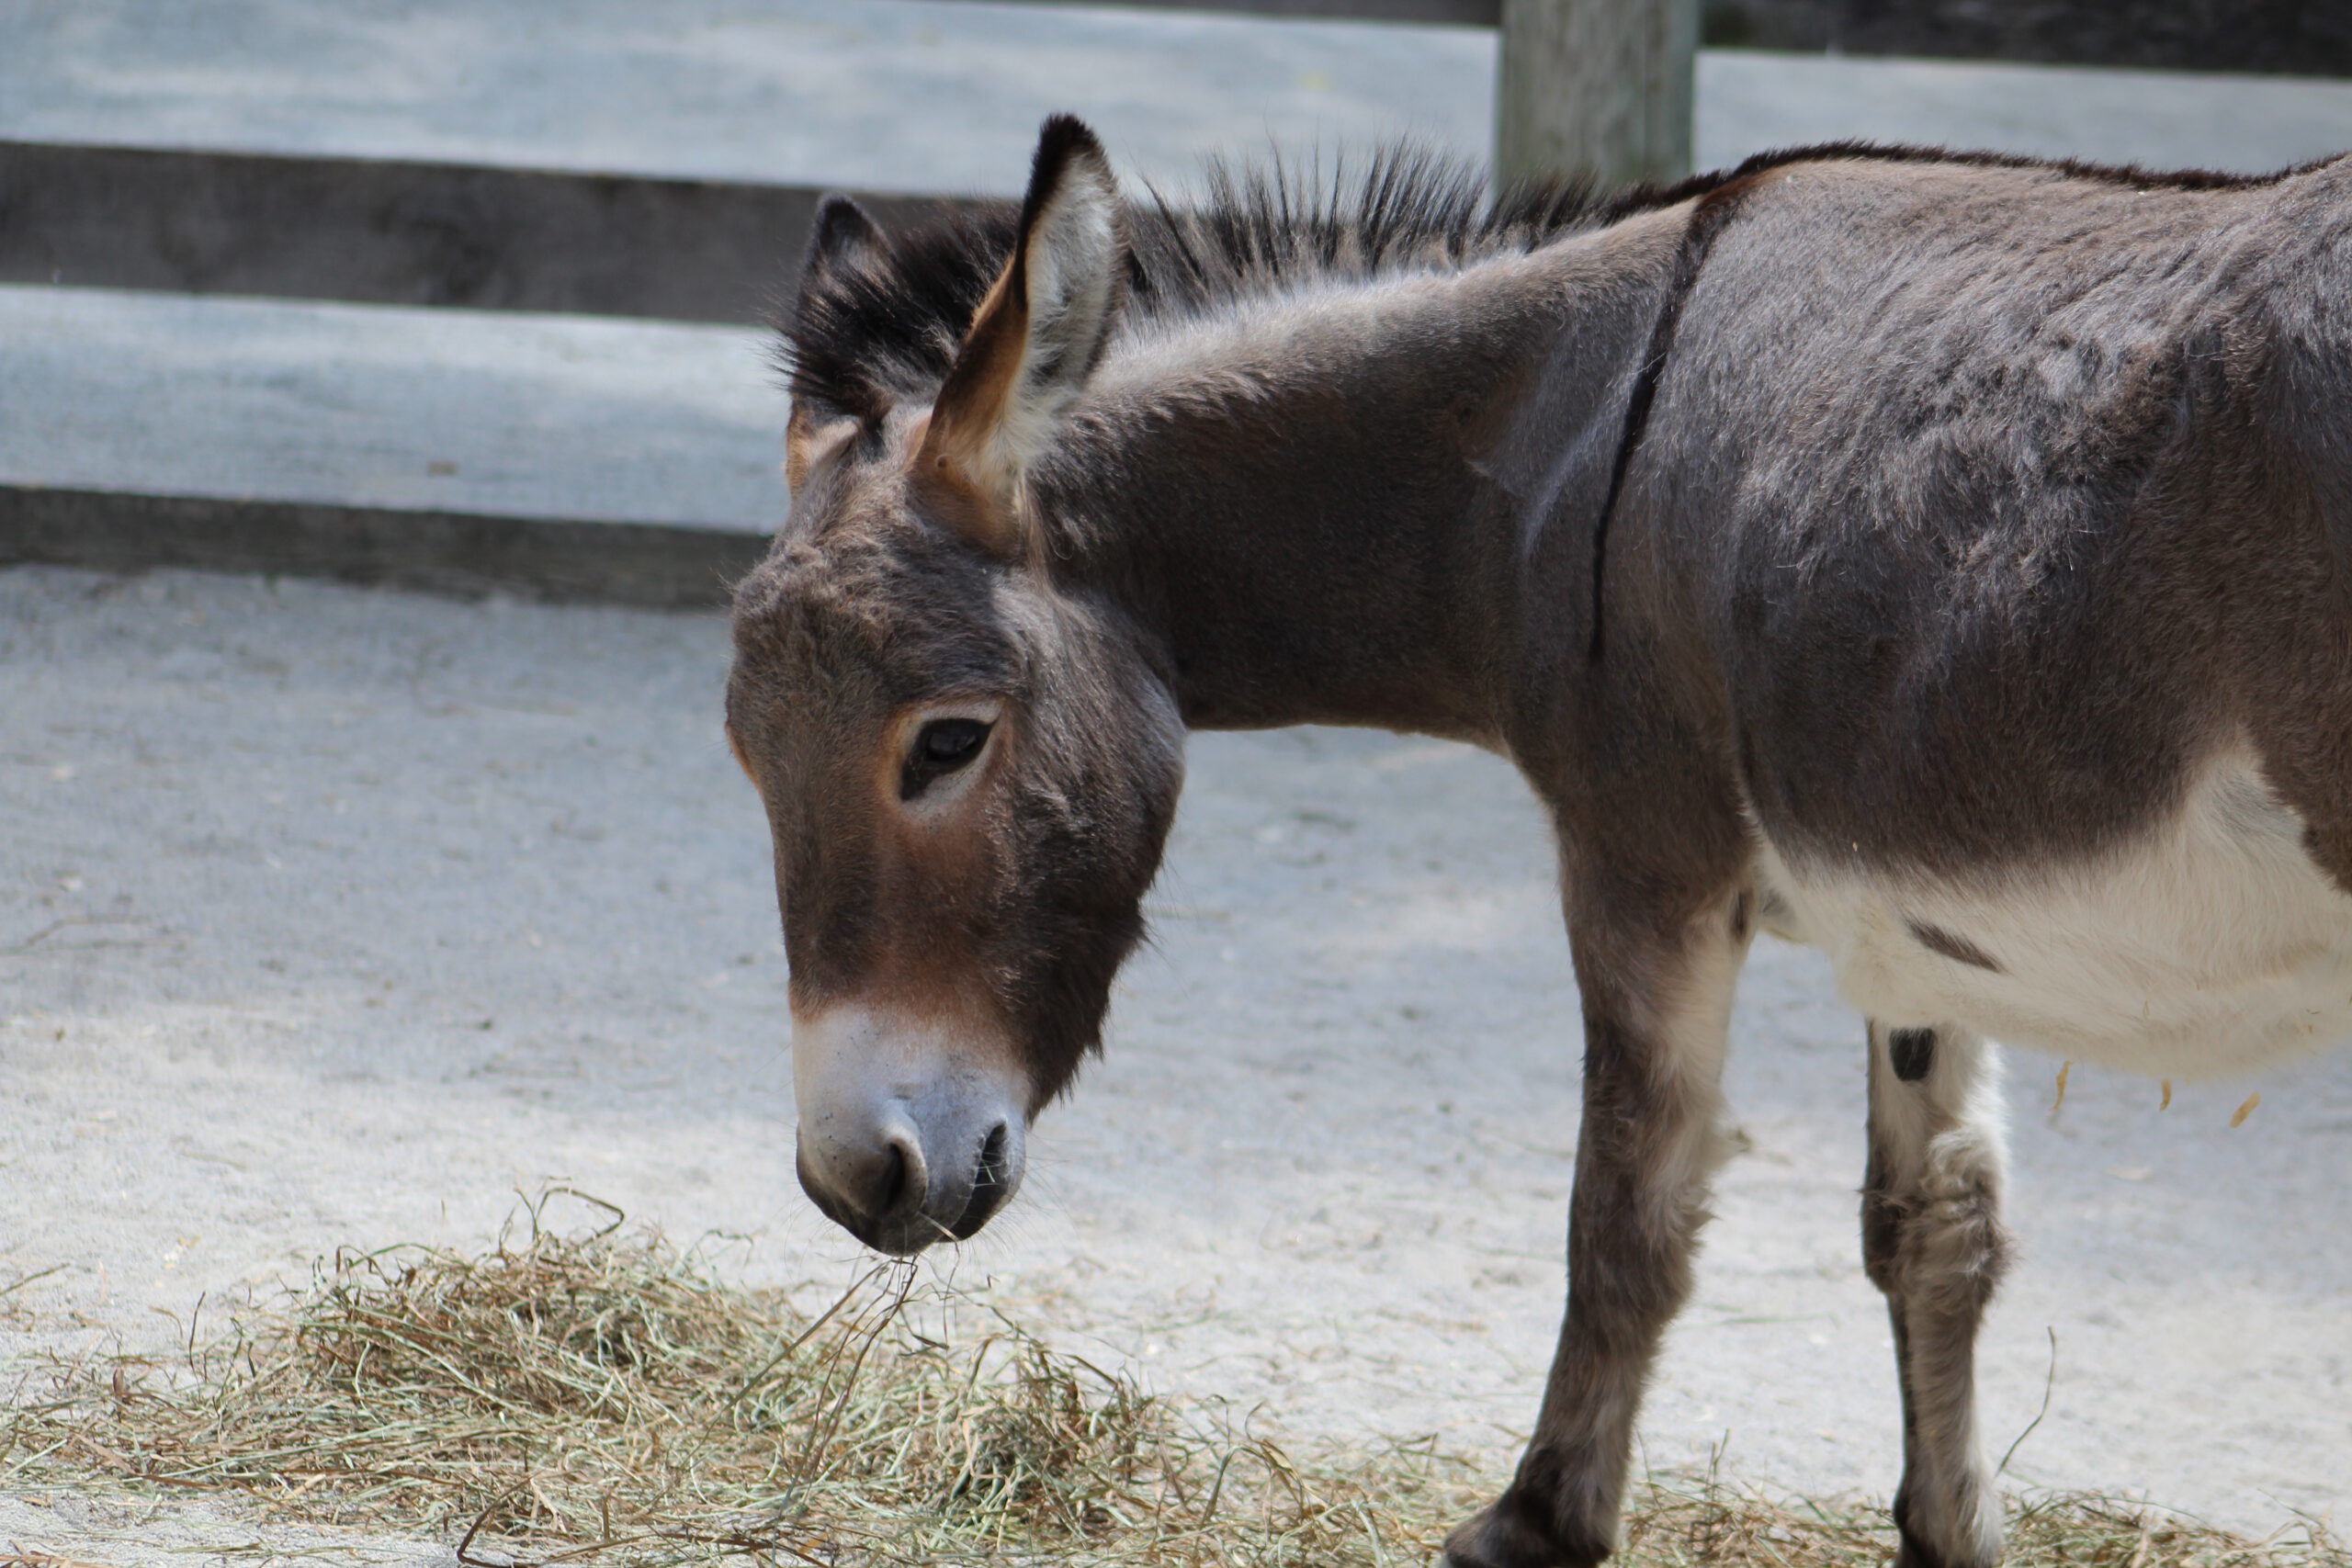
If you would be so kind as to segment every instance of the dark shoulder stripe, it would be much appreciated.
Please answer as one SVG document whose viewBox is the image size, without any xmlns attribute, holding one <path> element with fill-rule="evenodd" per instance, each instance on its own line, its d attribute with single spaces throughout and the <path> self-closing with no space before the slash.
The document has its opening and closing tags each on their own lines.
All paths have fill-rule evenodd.
<svg viewBox="0 0 2352 1568">
<path fill-rule="evenodd" d="M 1630 463 L 1644 436 L 1655 398 L 1671 352 L 1683 307 L 1699 276 L 1714 239 L 1735 216 L 1742 197 L 1762 181 L 1766 169 L 1710 182 L 1690 181 L 1698 198 L 1676 254 L 1666 293 L 1629 396 L 1624 421 L 1595 529 L 1591 562 L 1589 660 L 1601 659 L 1604 638 L 1603 595 L 1609 532 Z"/>
</svg>

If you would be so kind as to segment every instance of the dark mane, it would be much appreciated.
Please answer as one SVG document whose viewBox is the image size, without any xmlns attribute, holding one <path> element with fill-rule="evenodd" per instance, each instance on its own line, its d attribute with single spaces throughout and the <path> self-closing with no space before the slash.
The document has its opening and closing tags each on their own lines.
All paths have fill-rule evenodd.
<svg viewBox="0 0 2352 1568">
<path fill-rule="evenodd" d="M 1559 181 L 1518 187 L 1491 202 L 1483 175 L 1470 164 L 1408 145 L 1382 151 L 1354 180 L 1341 165 L 1326 184 L 1316 169 L 1292 170 L 1280 162 L 1246 169 L 1214 161 L 1205 168 L 1205 197 L 1196 205 L 1179 207 L 1154 189 L 1150 204 L 1133 215 L 1131 287 L 1135 307 L 1148 316 L 1198 312 L 1219 303 L 1316 278 L 1363 279 L 1415 267 L 1457 267 L 1482 256 L 1533 248 L 1562 233 L 1589 225 L 1613 207 L 1585 183 Z"/>
<path fill-rule="evenodd" d="M 2246 176 L 2202 171 L 2159 172 L 2071 160 L 1846 141 L 1767 152 L 1662 188 L 1644 185 L 1604 196 L 1584 182 L 1554 182 L 1517 187 L 1490 202 L 1483 176 L 1474 166 L 1416 145 L 1383 149 L 1352 175 L 1343 164 L 1326 181 L 1316 166 L 1208 164 L 1202 200 L 1181 206 L 1156 190 L 1129 208 L 1129 310 L 1147 320 L 1203 313 L 1220 304 L 1317 278 L 1363 279 L 1416 267 L 1457 267 L 1483 256 L 1532 249 L 1561 234 L 1715 192 L 1782 164 L 1816 160 L 1931 163 L 2045 170 L 2065 176 L 2171 189 L 2227 189 L 2268 183 L 2293 172 Z M 969 321 L 1012 247 L 1019 204 L 1001 201 L 944 209 L 938 217 L 894 235 L 881 255 L 808 283 L 779 323 L 781 362 L 796 402 L 875 422 L 898 403 L 929 399 L 946 377 Z"/>
<path fill-rule="evenodd" d="M 1317 278 L 1363 279 L 1407 268 L 1458 266 L 1485 255 L 1529 250 L 1559 234 L 1618 217 L 1635 202 L 1600 199 L 1587 184 L 1557 182 L 1525 186 L 1490 202 L 1483 176 L 1472 166 L 1420 148 L 1402 146 L 1381 151 L 1356 173 L 1342 165 L 1326 180 L 1315 167 L 1207 165 L 1203 199 L 1182 206 L 1156 190 L 1126 209 L 1130 241 L 1128 310 L 1144 320 L 1196 314 L 1226 302 Z M 978 303 L 1010 255 L 1019 207 L 1006 201 L 956 208 L 894 236 L 882 255 L 804 285 L 798 301 L 780 322 L 781 355 L 795 400 L 872 420 L 903 400 L 932 396 L 945 377 Z"/>
</svg>

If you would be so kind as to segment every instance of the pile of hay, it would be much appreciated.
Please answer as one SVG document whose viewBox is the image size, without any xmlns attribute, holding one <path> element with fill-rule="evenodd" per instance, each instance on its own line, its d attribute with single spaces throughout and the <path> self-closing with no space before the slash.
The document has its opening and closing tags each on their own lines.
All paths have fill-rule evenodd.
<svg viewBox="0 0 2352 1568">
<path fill-rule="evenodd" d="M 647 1232 L 561 1236 L 539 1228 L 535 1209 L 527 1239 L 474 1258 L 415 1247 L 336 1257 L 302 1290 L 169 1363 L 119 1357 L 54 1366 L 50 1388 L 11 1413 L 0 1479 L 232 1493 L 290 1517 L 445 1531 L 469 1563 L 684 1563 L 724 1559 L 828 1566 L 1046 1563 L 1148 1568 L 1366 1568 L 1430 1562 L 1444 1530 L 1498 1483 L 1425 1443 L 1303 1460 L 1210 1409 L 1181 1408 L 1038 1340 L 994 1313 L 913 1290 L 910 1272 L 878 1269 L 820 1314 L 800 1313 L 782 1293 L 729 1289 Z M 1625 1562 L 1876 1568 L 1894 1544 L 1884 1512 L 1865 1506 L 1781 1506 L 1706 1480 L 1648 1482 L 1628 1520 Z M 2128 1568 L 2352 1568 L 2352 1558 L 2315 1529 L 2254 1544 L 2158 1511 L 2073 1497 L 2018 1507 L 2012 1562 Z M 977 1334 L 938 1332 L 957 1314 L 984 1323 Z"/>
<path fill-rule="evenodd" d="M 684 1562 L 739 1554 L 789 1562 L 912 1564 L 1035 1561 L 1112 1564 L 1357 1565 L 1425 1561 L 1435 1529 L 1469 1499 L 1465 1471 L 1424 1449 L 1387 1451 L 1355 1472 L 1314 1472 L 1205 1412 L 1191 1419 L 1122 1379 L 1046 1346 L 997 1314 L 913 1287 L 910 1269 L 877 1269 L 821 1314 L 800 1313 L 782 1292 L 731 1290 L 649 1232 L 554 1235 L 532 1211 L 527 1238 L 475 1258 L 412 1247 L 336 1257 L 302 1290 L 169 1363 L 121 1357 L 57 1366 L 52 1388 L 13 1412 L 1 1475 L 105 1477 L 144 1485 L 237 1493 L 288 1516 L 328 1522 L 408 1525 L 460 1536 L 473 1562 Z M 983 1330 L 947 1340 L 940 1323 L 978 1317 Z"/>
</svg>

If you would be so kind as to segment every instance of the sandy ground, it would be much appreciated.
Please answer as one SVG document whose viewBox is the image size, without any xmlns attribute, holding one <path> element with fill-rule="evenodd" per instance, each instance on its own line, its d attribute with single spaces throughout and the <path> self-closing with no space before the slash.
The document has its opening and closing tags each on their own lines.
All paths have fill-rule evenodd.
<svg viewBox="0 0 2352 1568">
<path fill-rule="evenodd" d="M 161 1346 L 199 1302 L 286 1277 L 342 1243 L 486 1243 L 525 1190 L 573 1181 L 684 1238 L 713 1228 L 753 1238 L 730 1266 L 744 1280 L 839 1281 L 860 1263 L 793 1185 L 783 973 L 762 821 L 718 734 L 725 628 L 718 617 L 440 601 L 302 583 L 172 575 L 126 580 L 28 569 L 0 577 L 0 1284 L 42 1269 L 0 1354 L 103 1337 Z M 1431 1431 L 1500 1459 L 1530 1418 L 1556 1316 L 1579 1042 L 1543 826 L 1513 774 L 1488 756 L 1406 737 L 1295 731 L 1194 739 L 1189 794 L 1156 906 L 1158 942 L 1122 981 L 1107 1055 L 1035 1133 L 1031 1179 L 1013 1213 L 936 1265 L 1172 1392 L 1255 1403 L 1291 1434 L 1346 1438 Z M 2137 1491 L 2250 1529 L 2352 1502 L 2352 1055 L 2248 1081 L 2183 1088 L 2161 1115 L 2154 1085 L 2079 1069 L 2054 1120 L 2052 1060 L 2014 1060 L 2015 1220 L 2024 1252 L 1983 1346 L 1985 1427 L 1996 1453 L 2051 1400 L 2010 1470 L 2014 1483 Z M 1738 1013 L 1730 1093 L 1747 1147 L 1724 1172 L 1696 1303 L 1675 1332 L 1642 1428 L 1648 1463 L 1689 1464 L 1721 1444 L 1728 1471 L 1776 1489 L 1885 1494 L 1896 1479 L 1896 1410 L 1883 1317 L 1857 1262 L 1854 1191 L 1862 1164 L 1860 1030 L 1814 954 L 1766 942 L 1751 963 Z M 312 1561 L 447 1561 L 447 1544 L 257 1531 L 231 1514 L 0 1497 L 0 1541 L 126 1565 L 303 1550 Z M 2257 1087 L 2264 1104 L 2235 1132 L 2229 1115 Z"/>
</svg>

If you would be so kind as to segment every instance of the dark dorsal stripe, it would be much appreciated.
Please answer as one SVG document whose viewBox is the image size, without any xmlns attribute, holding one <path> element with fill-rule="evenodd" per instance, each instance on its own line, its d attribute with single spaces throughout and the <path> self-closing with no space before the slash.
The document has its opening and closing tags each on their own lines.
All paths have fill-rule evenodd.
<svg viewBox="0 0 2352 1568">
<path fill-rule="evenodd" d="M 2331 163 L 2337 154 L 2323 155 L 2277 172 L 2245 174 L 2200 169 L 2153 170 L 2138 165 L 1986 151 L 1958 151 L 1943 147 L 1848 140 L 1771 150 L 1757 153 L 1728 169 L 1697 174 L 1668 187 L 1635 186 L 1607 207 L 1604 222 L 1705 195 L 1761 174 L 1795 164 L 1841 160 L 2043 171 L 2068 177 L 2135 187 L 2188 190 L 2233 190 L 2269 186 Z"/>
<path fill-rule="evenodd" d="M 1888 1037 L 1890 1061 L 1896 1077 L 1905 1082 L 1917 1082 L 1926 1077 L 1932 1068 L 1936 1037 L 1933 1029 L 1915 1028 L 1892 1030 Z"/>
</svg>

